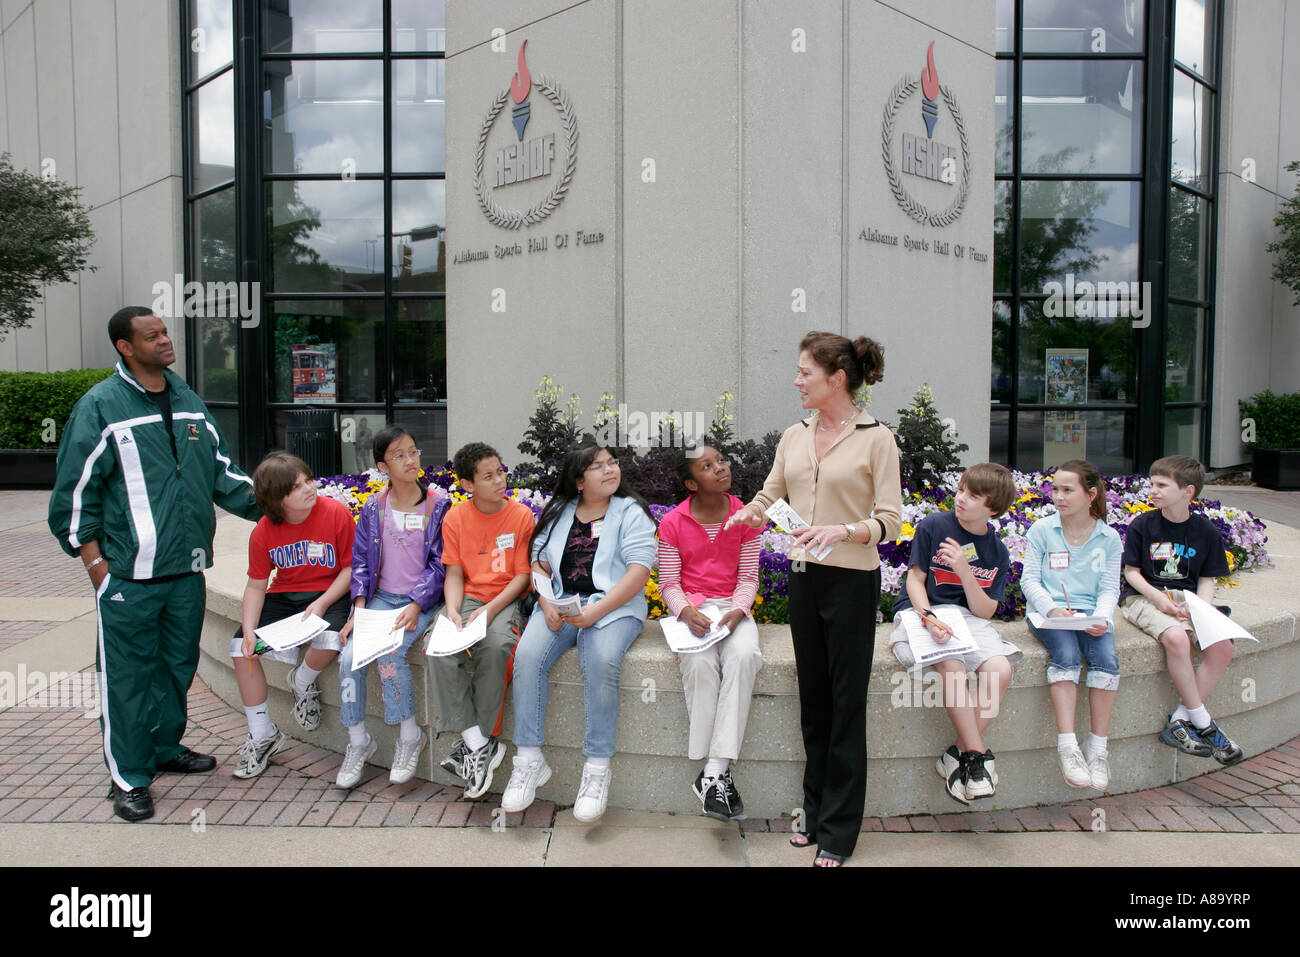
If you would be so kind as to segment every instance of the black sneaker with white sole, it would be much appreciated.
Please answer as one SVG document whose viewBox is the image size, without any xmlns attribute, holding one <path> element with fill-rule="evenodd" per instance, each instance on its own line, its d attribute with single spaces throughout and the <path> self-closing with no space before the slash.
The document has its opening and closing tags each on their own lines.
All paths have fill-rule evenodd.
<svg viewBox="0 0 1300 957">
<path fill-rule="evenodd" d="M 470 749 L 462 737 L 448 756 L 440 761 L 439 765 L 443 770 L 464 780 L 467 776 L 465 764 L 470 754 Z"/>
<path fill-rule="evenodd" d="M 980 799 L 991 797 L 995 794 L 995 788 L 984 763 L 992 756 L 987 752 L 983 753 L 971 751 L 962 755 L 965 768 L 965 781 L 967 798 L 971 800 Z"/>
<path fill-rule="evenodd" d="M 730 793 L 720 776 L 719 778 L 707 779 L 708 785 L 704 795 L 703 809 L 705 815 L 719 821 L 728 822 L 734 819 L 733 809 L 730 799 Z"/>
<path fill-rule="evenodd" d="M 476 799 L 486 794 L 492 783 L 493 772 L 501 763 L 504 758 L 506 749 L 504 744 L 496 740 L 490 740 L 484 746 L 470 753 L 465 761 L 466 779 L 465 798 Z"/>
<path fill-rule="evenodd" d="M 971 801 L 967 793 L 966 782 L 969 765 L 968 755 L 975 753 L 973 752 L 959 753 L 957 767 L 952 767 L 945 778 L 945 787 L 949 795 L 955 800 L 964 805 L 969 805 Z M 950 756 L 946 753 L 940 759 L 940 764 L 946 766 L 949 762 L 944 760 Z"/>
<path fill-rule="evenodd" d="M 732 779 L 729 768 L 717 779 L 727 791 L 728 801 L 731 808 L 731 820 L 745 819 L 744 804 Z"/>
</svg>

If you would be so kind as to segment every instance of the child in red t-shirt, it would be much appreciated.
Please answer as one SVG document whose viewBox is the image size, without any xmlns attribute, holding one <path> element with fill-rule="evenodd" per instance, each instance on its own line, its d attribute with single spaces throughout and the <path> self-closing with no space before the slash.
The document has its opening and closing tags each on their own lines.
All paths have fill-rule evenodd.
<svg viewBox="0 0 1300 957">
<path fill-rule="evenodd" d="M 255 499 L 264 514 L 250 535 L 248 580 L 242 600 L 242 625 L 230 643 L 236 676 L 249 725 L 249 735 L 238 756 L 234 777 L 253 778 L 264 772 L 271 756 L 283 746 L 286 738 L 269 719 L 267 682 L 256 648 L 255 629 L 298 613 L 304 618 L 314 614 L 328 621 L 328 630 L 311 641 L 302 664 L 289 672 L 288 682 L 295 698 L 293 717 L 305 731 L 315 730 L 320 724 L 319 692 L 314 680 L 340 651 L 339 631 L 350 617 L 349 589 L 355 525 L 346 506 L 318 495 L 312 472 L 303 461 L 285 452 L 268 454 L 253 474 Z M 295 647 L 283 652 L 265 651 L 263 656 L 297 665 L 298 653 Z"/>
</svg>

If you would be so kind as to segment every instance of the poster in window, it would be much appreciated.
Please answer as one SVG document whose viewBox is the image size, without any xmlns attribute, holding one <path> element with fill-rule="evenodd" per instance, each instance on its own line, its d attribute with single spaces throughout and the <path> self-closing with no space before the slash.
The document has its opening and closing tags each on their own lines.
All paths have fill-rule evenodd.
<svg viewBox="0 0 1300 957">
<path fill-rule="evenodd" d="M 336 343 L 317 343 L 313 344 L 294 344 L 290 345 L 292 360 L 292 394 L 294 404 L 325 403 L 334 403 L 337 398 L 336 373 Z"/>
<path fill-rule="evenodd" d="M 1086 402 L 1088 386 L 1088 349 L 1046 349 L 1045 368 L 1045 403 L 1053 405 L 1070 405 Z"/>
</svg>

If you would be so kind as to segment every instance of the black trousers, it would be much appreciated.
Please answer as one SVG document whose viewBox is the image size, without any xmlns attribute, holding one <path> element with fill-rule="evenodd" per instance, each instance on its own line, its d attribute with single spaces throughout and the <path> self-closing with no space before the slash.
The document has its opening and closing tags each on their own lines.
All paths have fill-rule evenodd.
<svg viewBox="0 0 1300 957">
<path fill-rule="evenodd" d="M 803 807 L 806 832 L 822 849 L 846 856 L 854 852 L 865 808 L 867 764 L 866 743 L 866 700 L 874 647 L 877 606 L 880 588 L 880 570 L 866 571 L 806 563 L 801 571 L 790 571 L 789 612 L 797 672 L 803 742 L 807 757 L 803 781 Z"/>
</svg>

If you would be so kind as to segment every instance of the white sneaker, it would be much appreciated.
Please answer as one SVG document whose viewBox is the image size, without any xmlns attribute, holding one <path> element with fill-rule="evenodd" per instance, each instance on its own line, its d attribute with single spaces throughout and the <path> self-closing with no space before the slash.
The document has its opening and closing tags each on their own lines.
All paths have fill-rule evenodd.
<svg viewBox="0 0 1300 957">
<path fill-rule="evenodd" d="M 397 784 L 405 783 L 413 778 L 417 769 L 420 753 L 426 739 L 424 733 L 421 729 L 419 735 L 415 741 L 407 743 L 400 738 L 400 733 L 396 744 L 389 777 L 390 783 Z"/>
<path fill-rule="evenodd" d="M 295 676 L 299 668 L 293 668 L 288 675 L 288 687 L 294 697 L 294 705 L 292 713 L 296 722 L 306 731 L 315 731 L 319 726 L 321 721 L 320 690 L 314 681 L 302 692 L 298 691 L 295 682 Z"/>
<path fill-rule="evenodd" d="M 377 749 L 377 744 L 371 735 L 367 735 L 366 743 L 362 745 L 349 744 L 346 749 L 344 757 L 336 779 L 336 786 L 340 788 L 351 788 L 357 785 L 361 778 L 365 764 L 374 754 Z"/>
<path fill-rule="evenodd" d="M 529 807 L 536 797 L 536 790 L 550 780 L 552 771 L 543 758 L 530 762 L 523 762 L 517 753 L 513 759 L 513 767 L 510 779 L 502 796 L 501 805 L 502 810 L 511 813 L 522 811 Z"/>
<path fill-rule="evenodd" d="M 1063 776 L 1068 785 L 1078 788 L 1089 788 L 1093 786 L 1091 773 L 1080 749 L 1077 744 L 1066 747 L 1058 747 L 1058 756 Z"/>
<path fill-rule="evenodd" d="M 1110 780 L 1109 773 L 1108 753 L 1105 749 L 1094 751 L 1085 746 L 1082 752 L 1090 775 L 1092 788 L 1103 791 L 1109 787 Z"/>
<path fill-rule="evenodd" d="M 573 810 L 575 819 L 586 824 L 598 820 L 605 812 L 607 805 L 609 786 L 613 771 L 609 766 L 596 767 L 588 763 L 584 764 L 581 782 Z"/>
</svg>

